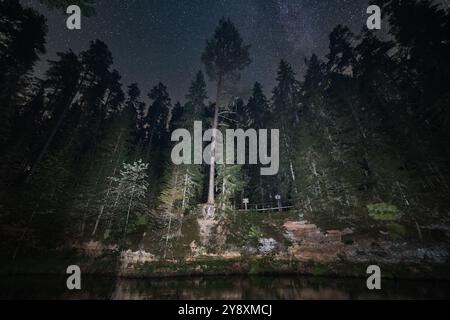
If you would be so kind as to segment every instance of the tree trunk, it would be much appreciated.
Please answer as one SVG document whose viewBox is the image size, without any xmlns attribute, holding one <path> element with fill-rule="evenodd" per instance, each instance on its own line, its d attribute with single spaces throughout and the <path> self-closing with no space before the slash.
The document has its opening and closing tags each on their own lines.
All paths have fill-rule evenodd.
<svg viewBox="0 0 450 320">
<path fill-rule="evenodd" d="M 104 199 L 104 203 L 100 206 L 100 210 L 96 220 L 94 228 L 92 233 L 91 236 L 95 236 L 96 233 L 101 219 L 103 215 L 104 211 L 106 205 L 110 195 L 113 182 L 110 180 L 105 198 Z M 121 142 L 123 133 L 123 129 L 122 129 L 119 134 L 117 139 L 116 142 L 114 150 L 113 155 L 116 155 L 118 150 L 119 145 Z M 115 165 L 114 164 L 113 176 L 115 176 L 118 168 L 120 159 L 120 155 L 118 155 L 116 159 L 117 159 Z"/>
<path fill-rule="evenodd" d="M 185 174 L 185 178 L 183 194 L 182 209 L 185 209 L 186 207 L 186 201 L 187 203 L 186 198 L 187 194 L 188 182 L 189 177 L 188 173 Z"/>
<path fill-rule="evenodd" d="M 215 196 L 214 192 L 215 182 L 216 148 L 217 144 L 217 132 L 219 124 L 219 113 L 220 103 L 223 87 L 223 77 L 221 74 L 218 79 L 217 88 L 217 94 L 215 108 L 213 124 L 213 129 L 211 145 L 211 158 L 209 182 L 208 197 L 208 206 L 214 206 L 215 202 Z"/>
<path fill-rule="evenodd" d="M 168 229 L 165 242 L 165 248 L 163 258 L 165 260 L 167 255 L 167 251 L 171 229 L 172 217 L 170 212 L 169 220 Z"/>
<path fill-rule="evenodd" d="M 178 172 L 176 169 L 175 184 L 172 191 L 172 196 L 171 203 L 169 209 L 169 221 L 168 228 L 165 241 L 165 246 L 163 258 L 165 260 L 167 255 L 167 251 L 168 247 L 170 234 L 172 225 L 172 213 L 174 206 L 174 202 L 175 194 L 178 183 Z"/>
<path fill-rule="evenodd" d="M 132 190 L 132 194 L 131 194 L 129 202 L 128 207 L 127 213 L 125 226 L 123 234 L 122 243 L 124 243 L 126 235 L 126 234 L 128 227 L 130 214 L 133 202 L 135 190 L 136 181 L 135 180 Z"/>
</svg>

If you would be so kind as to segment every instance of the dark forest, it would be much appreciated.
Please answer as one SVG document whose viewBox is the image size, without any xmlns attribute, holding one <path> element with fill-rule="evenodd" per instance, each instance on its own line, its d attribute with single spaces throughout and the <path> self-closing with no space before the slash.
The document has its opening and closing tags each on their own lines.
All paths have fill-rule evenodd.
<svg viewBox="0 0 450 320">
<path fill-rule="evenodd" d="M 282 56 L 273 66 L 272 87 L 264 86 L 265 79 L 252 78 L 252 84 L 246 92 L 241 80 L 250 68 L 260 68 L 253 57 L 259 46 L 247 40 L 231 16 L 219 19 L 197 58 L 202 68 L 182 77 L 191 84 L 182 98 L 170 96 L 171 88 L 162 81 L 145 88 L 137 81 L 127 82 L 134 75 L 115 66 L 115 53 L 101 37 L 85 43 L 85 50 L 70 49 L 57 53 L 56 58 L 46 59 L 48 26 L 46 15 L 18 0 L 0 0 L 0 241 L 1 273 L 65 274 L 68 265 L 79 265 L 84 273 L 143 276 L 292 273 L 298 274 L 366 277 L 366 267 L 379 264 L 388 277 L 448 278 L 450 245 L 450 16 L 447 3 L 422 0 L 373 0 L 381 8 L 383 30 L 369 30 L 364 22 L 356 33 L 344 21 L 328 31 L 327 51 L 305 55 L 302 68 Z M 175 130 L 184 129 L 194 134 L 194 122 L 202 122 L 204 130 L 213 129 L 223 133 L 228 129 L 279 130 L 280 169 L 275 176 L 260 175 L 263 164 L 174 164 L 170 155 L 176 143 L 170 138 Z M 64 22 L 67 5 L 78 4 L 83 12 L 82 21 L 94 21 L 101 10 L 93 1 L 40 1 L 53 14 L 59 14 Z M 44 62 L 45 70 L 36 70 Z"/>
</svg>

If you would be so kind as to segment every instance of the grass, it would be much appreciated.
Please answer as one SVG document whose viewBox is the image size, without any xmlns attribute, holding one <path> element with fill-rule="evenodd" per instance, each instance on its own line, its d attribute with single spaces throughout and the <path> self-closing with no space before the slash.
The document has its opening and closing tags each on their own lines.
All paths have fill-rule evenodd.
<svg viewBox="0 0 450 320">
<path fill-rule="evenodd" d="M 369 211 L 369 216 L 375 220 L 380 221 L 396 221 L 400 220 L 403 214 L 402 213 L 395 205 L 392 205 L 384 203 L 379 203 L 377 204 L 373 204 L 367 205 L 368 213 Z"/>
</svg>

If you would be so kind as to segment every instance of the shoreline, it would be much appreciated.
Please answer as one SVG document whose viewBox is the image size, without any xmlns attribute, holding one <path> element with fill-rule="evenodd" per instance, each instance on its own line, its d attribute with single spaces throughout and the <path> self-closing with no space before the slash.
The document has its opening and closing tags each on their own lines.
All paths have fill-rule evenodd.
<svg viewBox="0 0 450 320">
<path fill-rule="evenodd" d="M 79 256 L 72 259 L 65 259 L 61 257 L 54 259 L 49 263 L 41 260 L 27 261 L 18 260 L 14 263 L 3 264 L 0 268 L 0 276 L 66 276 L 66 267 L 75 264 L 80 266 L 83 275 L 108 277 L 120 279 L 167 279 L 193 277 L 211 277 L 232 276 L 255 277 L 273 277 L 296 276 L 348 279 L 360 279 L 367 278 L 367 267 L 373 264 L 368 262 L 337 261 L 333 262 L 301 261 L 290 259 L 279 259 L 272 257 L 252 257 L 236 259 L 205 258 L 188 261 L 159 261 L 133 264 L 124 269 L 117 256 L 108 255 L 99 260 L 95 257 Z M 383 263 L 379 264 L 382 271 L 382 278 L 393 280 L 419 280 L 428 281 L 441 280 L 450 281 L 450 262 L 440 263 Z M 104 266 L 107 261 L 110 267 Z M 69 260 L 75 261 L 70 264 Z"/>
</svg>

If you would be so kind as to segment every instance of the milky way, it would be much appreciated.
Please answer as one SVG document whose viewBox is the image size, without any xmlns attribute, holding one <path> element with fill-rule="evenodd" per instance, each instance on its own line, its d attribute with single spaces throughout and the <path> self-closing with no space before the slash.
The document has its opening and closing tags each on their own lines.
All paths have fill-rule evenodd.
<svg viewBox="0 0 450 320">
<path fill-rule="evenodd" d="M 153 85 L 160 81 L 167 85 L 173 100 L 182 100 L 196 71 L 201 68 L 200 57 L 207 38 L 211 37 L 219 19 L 223 17 L 230 17 L 239 29 L 245 41 L 251 45 L 252 65 L 244 71 L 240 85 L 241 95 L 247 95 L 255 81 L 263 83 L 268 94 L 274 84 L 279 59 L 286 59 L 292 63 L 300 77 L 304 70 L 304 59 L 313 53 L 325 56 L 328 45 L 328 35 L 334 26 L 341 24 L 347 25 L 355 32 L 360 31 L 366 23 L 368 0 L 173 0 L 96 0 L 97 16 L 82 19 L 82 30 L 70 31 L 65 28 L 65 17 L 61 12 L 49 11 L 35 0 L 22 0 L 24 5 L 33 6 L 48 17 L 49 31 L 47 42 L 48 53 L 37 66 L 36 74 L 42 74 L 46 68 L 45 60 L 54 58 L 56 52 L 72 49 L 76 52 L 86 49 L 90 41 L 97 38 L 106 42 L 113 53 L 115 61 L 114 67 L 122 73 L 124 84 L 138 82 L 143 92 L 148 92 Z"/>
</svg>

